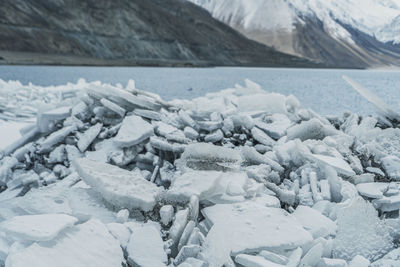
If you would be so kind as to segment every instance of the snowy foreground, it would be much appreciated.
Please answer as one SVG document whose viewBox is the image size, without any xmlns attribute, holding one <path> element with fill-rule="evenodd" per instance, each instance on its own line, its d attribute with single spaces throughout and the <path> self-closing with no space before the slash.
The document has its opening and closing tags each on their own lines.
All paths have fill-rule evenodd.
<svg viewBox="0 0 400 267">
<path fill-rule="evenodd" d="M 396 249 L 400 235 L 400 129 L 396 127 L 400 117 L 356 83 L 352 85 L 378 109 L 379 117 L 363 117 L 347 113 L 340 117 L 323 117 L 301 106 L 296 97 L 264 92 L 257 84 L 247 81 L 245 87 L 239 86 L 192 100 L 163 101 L 159 96 L 136 89 L 132 81 L 125 87 L 83 82 L 69 86 L 75 96 L 68 99 L 69 107 L 62 98 L 53 98 L 57 108 L 40 109 L 36 123 L 21 129 L 21 138 L 3 149 L 0 165 L 0 260 L 7 266 L 69 266 L 80 267 L 141 266 L 148 267 L 167 266 L 195 267 L 218 266 L 286 266 L 353 267 L 376 266 L 400 266 L 400 249 Z"/>
</svg>

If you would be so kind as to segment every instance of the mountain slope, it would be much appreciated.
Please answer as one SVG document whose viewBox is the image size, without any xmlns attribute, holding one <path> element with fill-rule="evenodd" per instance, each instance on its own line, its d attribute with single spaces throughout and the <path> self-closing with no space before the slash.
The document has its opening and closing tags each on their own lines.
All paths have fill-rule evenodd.
<svg viewBox="0 0 400 267">
<path fill-rule="evenodd" d="M 32 63 L 103 64 L 132 65 L 139 64 L 162 65 L 232 65 L 255 66 L 317 66 L 307 60 L 277 52 L 266 46 L 248 39 L 226 25 L 212 18 L 208 12 L 189 2 L 182 0 L 117 0 L 113 1 L 101 0 L 80 1 L 76 0 L 2 0 L 0 7 L 0 49 L 3 53 L 6 63 L 29 63 L 26 58 L 32 57 Z M 21 61 L 14 62 L 17 58 Z"/>
<path fill-rule="evenodd" d="M 266 0 L 190 0 L 206 9 L 216 18 L 235 28 L 250 38 L 273 47 L 280 51 L 308 58 L 326 63 L 330 66 L 351 67 L 366 67 L 388 65 L 399 65 L 400 55 L 398 51 L 400 39 L 398 30 L 400 26 L 400 0 Z"/>
</svg>

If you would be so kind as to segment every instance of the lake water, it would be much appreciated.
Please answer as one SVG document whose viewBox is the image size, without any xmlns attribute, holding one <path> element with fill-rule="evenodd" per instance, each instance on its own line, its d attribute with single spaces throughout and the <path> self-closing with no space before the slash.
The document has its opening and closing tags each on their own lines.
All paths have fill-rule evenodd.
<svg viewBox="0 0 400 267">
<path fill-rule="evenodd" d="M 242 83 L 247 78 L 258 83 L 266 90 L 270 92 L 278 92 L 286 95 L 293 94 L 300 100 L 303 106 L 311 108 L 321 114 L 341 114 L 347 110 L 367 114 L 373 113 L 373 109 L 370 104 L 359 95 L 342 79 L 342 75 L 347 75 L 363 85 L 382 98 L 391 106 L 397 109 L 400 98 L 400 71 L 362 70 L 303 69 L 253 68 L 220 67 L 216 68 L 166 68 L 144 67 L 80 67 L 50 66 L 0 66 L 0 79 L 7 80 L 18 80 L 25 84 L 31 82 L 36 85 L 48 86 L 64 84 L 68 82 L 75 82 L 80 78 L 84 78 L 88 81 L 100 80 L 105 83 L 115 84 L 120 83 L 125 86 L 129 79 L 134 79 L 137 88 L 147 90 L 161 95 L 164 99 L 183 98 L 191 98 L 201 96 L 208 92 L 212 92 L 231 87 L 238 83 Z"/>
</svg>

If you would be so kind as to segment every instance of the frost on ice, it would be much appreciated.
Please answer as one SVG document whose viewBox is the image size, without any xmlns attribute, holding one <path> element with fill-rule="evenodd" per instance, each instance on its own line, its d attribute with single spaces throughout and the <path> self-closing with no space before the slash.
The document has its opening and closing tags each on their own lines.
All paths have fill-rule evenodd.
<svg viewBox="0 0 400 267">
<path fill-rule="evenodd" d="M 55 88 L 28 87 L 39 96 L 47 96 L 52 102 L 35 109 L 21 96 L 21 111 L 14 99 L 11 106 L 16 121 L 39 113 L 37 121 L 21 129 L 22 138 L 2 149 L 0 157 L 0 265 L 11 266 L 210 266 L 311 266 L 397 266 L 400 260 L 397 244 L 400 237 L 400 134 L 396 113 L 388 109 L 364 89 L 357 89 L 378 108 L 379 116 L 361 116 L 347 112 L 341 116 L 323 117 L 301 106 L 296 97 L 264 92 L 259 85 L 247 80 L 245 84 L 190 100 L 163 101 L 159 96 L 137 89 L 131 80 L 126 88 L 98 82 L 88 83 L 82 80 L 78 84 Z M 27 93 L 28 89 L 17 83 L 0 83 L 2 87 Z M 10 120 L 10 114 L 2 119 Z"/>
</svg>

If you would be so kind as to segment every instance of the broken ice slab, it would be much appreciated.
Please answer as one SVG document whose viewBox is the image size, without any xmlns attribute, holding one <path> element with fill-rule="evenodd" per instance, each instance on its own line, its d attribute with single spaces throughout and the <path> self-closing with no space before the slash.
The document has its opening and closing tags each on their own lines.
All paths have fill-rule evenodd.
<svg viewBox="0 0 400 267">
<path fill-rule="evenodd" d="M 400 115 L 396 112 L 389 108 L 389 107 L 383 100 L 373 93 L 358 83 L 346 76 L 343 76 L 343 79 L 349 84 L 362 96 L 374 106 L 377 111 L 378 114 L 382 116 L 391 120 L 400 120 Z"/>
<path fill-rule="evenodd" d="M 161 116 L 159 112 L 157 112 L 145 109 L 136 109 L 132 111 L 134 114 L 142 117 L 145 118 L 152 120 L 160 121 L 161 120 Z"/>
<path fill-rule="evenodd" d="M 265 207 L 253 202 L 248 201 L 234 204 L 219 204 L 203 209 L 202 212 L 208 222 L 214 227 L 217 225 L 223 226 L 223 235 L 229 242 L 233 254 L 259 252 L 263 250 L 271 250 L 279 252 L 296 248 L 312 241 L 312 237 L 310 233 L 306 231 L 296 218 L 281 209 Z"/>
<path fill-rule="evenodd" d="M 44 140 L 39 144 L 40 146 L 38 153 L 46 153 L 50 151 L 53 147 L 54 146 L 61 142 L 71 133 L 76 130 L 76 126 L 74 124 L 73 126 L 69 126 L 61 129 L 51 134 Z"/>
<path fill-rule="evenodd" d="M 306 140 L 311 139 L 321 140 L 328 136 L 339 134 L 340 132 L 332 126 L 323 124 L 320 120 L 314 118 L 308 121 L 304 121 L 291 127 L 287 129 L 287 140 L 293 140 L 298 138 L 302 141 Z"/>
<path fill-rule="evenodd" d="M 122 89 L 112 86 L 108 85 L 98 86 L 91 84 L 87 90 L 88 94 L 100 100 L 102 98 L 106 98 L 116 103 L 119 103 L 127 107 L 131 110 L 135 108 L 139 108 L 155 110 L 160 110 L 161 106 L 160 104 L 156 103 L 153 99 L 149 98 L 141 97 L 134 95 L 131 93 Z"/>
<path fill-rule="evenodd" d="M 66 118 L 70 116 L 71 112 L 71 107 L 61 107 L 56 109 L 47 111 L 42 113 L 38 113 L 37 120 L 36 124 L 38 129 L 41 133 L 46 133 L 52 130 L 57 122 Z"/>
<path fill-rule="evenodd" d="M 101 123 L 97 123 L 97 124 L 91 127 L 81 135 L 77 144 L 78 147 L 81 152 L 85 152 L 86 150 L 98 135 L 99 134 L 101 130 L 103 125 Z"/>
<path fill-rule="evenodd" d="M 273 115 L 266 118 L 268 122 L 257 120 L 255 123 L 257 127 L 261 129 L 268 134 L 268 135 L 277 140 L 279 139 L 286 134 L 286 131 L 291 125 L 292 124 L 290 120 L 286 115 L 282 114 L 273 114 Z"/>
<path fill-rule="evenodd" d="M 105 98 L 102 98 L 100 101 L 105 107 L 119 115 L 120 117 L 124 117 L 126 110 L 125 109 L 121 107 L 117 104 Z"/>
<path fill-rule="evenodd" d="M 379 199 L 376 199 L 371 202 L 374 204 L 374 207 L 382 211 L 383 212 L 388 212 L 393 211 L 400 210 L 400 194 L 392 196 L 385 196 Z"/>
<path fill-rule="evenodd" d="M 246 194 L 244 188 L 248 180 L 248 178 L 246 174 L 242 172 L 228 172 L 224 173 L 215 171 L 188 171 L 182 175 L 175 177 L 169 189 L 165 195 L 165 201 L 173 203 L 187 203 L 193 195 L 197 196 L 201 202 L 227 203 L 243 201 Z"/>
<path fill-rule="evenodd" d="M 368 198 L 379 199 L 383 197 L 385 192 L 389 189 L 389 184 L 387 183 L 372 182 L 370 183 L 361 183 L 356 185 L 356 187 L 360 195 L 361 195 Z"/>
<path fill-rule="evenodd" d="M 327 217 L 323 215 L 318 211 L 316 209 L 305 206 L 299 205 L 295 211 L 292 215 L 298 219 L 300 223 L 304 226 L 304 228 L 312 234 L 313 238 L 324 237 L 335 234 L 337 228 L 336 223 Z"/>
<path fill-rule="evenodd" d="M 139 170 L 132 171 L 128 171 L 112 165 L 93 161 L 85 158 L 84 158 L 74 160 L 74 165 L 78 173 L 86 183 L 90 185 L 97 192 L 101 194 L 103 198 L 113 205 L 120 208 L 135 209 L 139 209 L 146 212 L 152 210 L 156 204 L 162 189 L 158 187 L 154 184 L 144 179 Z"/>
<path fill-rule="evenodd" d="M 275 140 L 274 140 L 270 137 L 264 132 L 256 127 L 254 127 L 251 131 L 251 133 L 254 139 L 258 142 L 264 145 L 268 146 L 272 146 L 275 144 Z"/>
<path fill-rule="evenodd" d="M 400 180 L 400 158 L 399 158 L 396 156 L 387 156 L 381 159 L 382 168 L 383 168 L 390 179 L 398 181 Z"/>
<path fill-rule="evenodd" d="M 241 265 L 242 266 L 248 267 L 252 266 L 279 267 L 283 267 L 287 265 L 285 265 L 279 264 L 266 259 L 264 257 L 252 255 L 244 254 L 240 254 L 235 257 L 235 262 Z"/>
<path fill-rule="evenodd" d="M 151 136 L 154 135 L 153 126 L 149 123 L 144 120 L 140 117 L 135 115 L 131 115 L 124 118 L 122 125 L 116 137 L 113 139 L 116 145 L 120 147 L 127 147 L 132 146 L 138 144 L 147 139 Z"/>
<path fill-rule="evenodd" d="M 183 144 L 171 143 L 164 139 L 155 136 L 151 136 L 153 137 L 150 137 L 150 143 L 152 147 L 161 151 L 171 152 L 179 154 L 184 152 L 183 151 L 185 150 L 186 146 L 186 145 Z"/>
<path fill-rule="evenodd" d="M 181 166 L 191 168 L 197 170 L 217 170 L 222 171 L 235 170 L 239 168 L 242 160 L 241 156 L 239 151 L 211 144 L 203 143 L 199 143 L 195 144 L 191 144 L 186 147 L 184 152 L 181 157 L 180 162 Z"/>
<path fill-rule="evenodd" d="M 159 232 L 153 225 L 144 225 L 131 228 L 132 234 L 128 243 L 127 248 L 128 258 L 128 262 L 133 266 L 152 267 L 161 266 L 165 266 L 165 263 L 168 261 L 167 256 L 164 250 L 164 244 Z"/>
<path fill-rule="evenodd" d="M 217 187 L 222 175 L 222 173 L 215 171 L 189 171 L 180 176 L 175 177 L 170 187 L 165 196 L 167 202 L 176 203 L 188 203 L 192 195 L 196 195 L 199 197 L 200 201 L 209 199 L 214 193 Z"/>
<path fill-rule="evenodd" d="M 101 267 L 120 266 L 124 262 L 123 253 L 119 243 L 109 232 L 102 222 L 93 219 L 67 230 L 62 233 L 51 242 L 38 242 L 19 249 L 11 250 L 7 260 L 7 265 L 17 267 L 35 266 L 82 267 L 92 266 Z"/>
<path fill-rule="evenodd" d="M 239 97 L 238 102 L 238 109 L 240 112 L 255 111 L 264 111 L 266 114 L 271 115 L 276 113 L 287 114 L 286 99 L 284 95 L 273 93 L 259 93 L 257 94 L 247 95 Z"/>
<path fill-rule="evenodd" d="M 41 214 L 39 215 L 34 215 L 16 216 L 11 219 L 4 221 L 0 223 L 0 230 L 6 233 L 8 237 L 13 239 L 22 241 L 26 240 L 33 241 L 48 241 L 54 239 L 60 232 L 66 228 L 73 226 L 78 220 L 77 218 L 64 214 Z"/>
<path fill-rule="evenodd" d="M 311 154 L 310 157 L 319 163 L 327 165 L 334 168 L 338 173 L 343 175 L 346 176 L 351 176 L 349 177 L 356 175 L 356 174 L 352 169 L 348 163 L 341 158 L 315 154 Z"/>
</svg>

